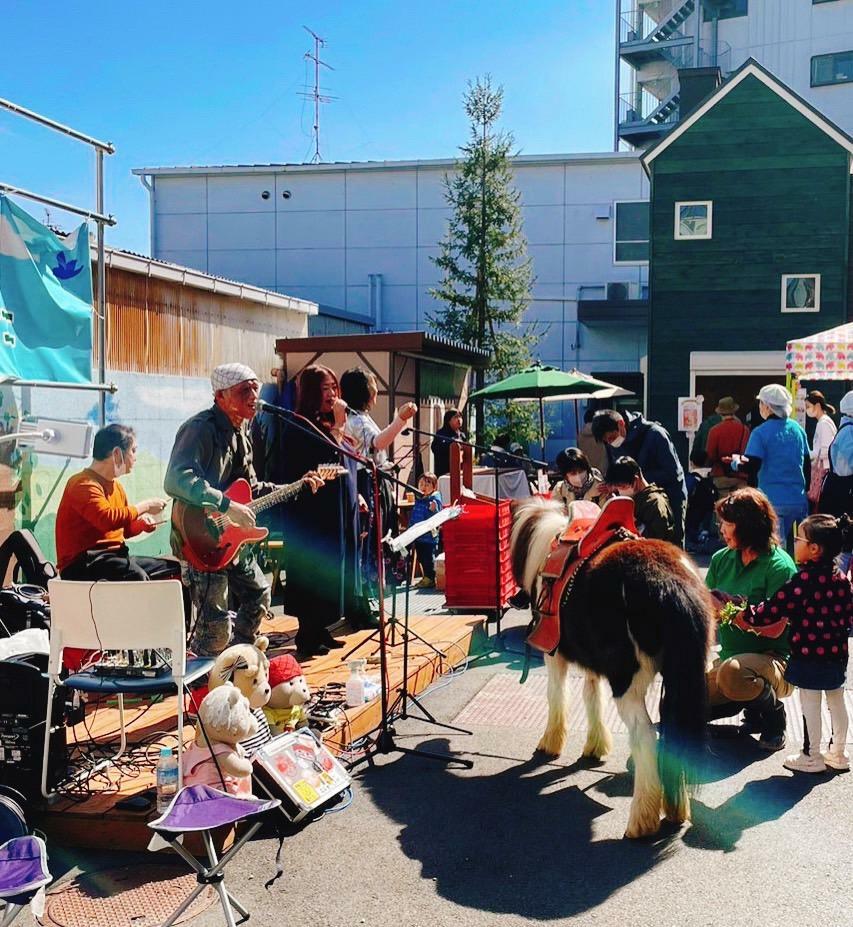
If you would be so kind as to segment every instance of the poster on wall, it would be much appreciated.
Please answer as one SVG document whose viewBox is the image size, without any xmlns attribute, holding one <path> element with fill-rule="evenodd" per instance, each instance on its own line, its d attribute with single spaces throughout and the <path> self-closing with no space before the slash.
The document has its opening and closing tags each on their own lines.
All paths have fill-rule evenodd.
<svg viewBox="0 0 853 927">
<path fill-rule="evenodd" d="M 682 432 L 689 433 L 697 431 L 702 419 L 702 409 L 704 398 L 702 395 L 695 397 L 678 397 L 678 430 Z"/>
</svg>

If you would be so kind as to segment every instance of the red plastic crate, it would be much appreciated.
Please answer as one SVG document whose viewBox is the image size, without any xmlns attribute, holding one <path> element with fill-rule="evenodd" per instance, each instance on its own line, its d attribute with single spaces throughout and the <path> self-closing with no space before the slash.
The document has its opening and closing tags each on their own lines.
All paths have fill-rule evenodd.
<svg viewBox="0 0 853 927">
<path fill-rule="evenodd" d="M 509 500 L 498 502 L 497 529 L 494 502 L 480 498 L 465 499 L 459 501 L 464 510 L 462 516 L 445 524 L 442 530 L 446 564 L 445 595 L 448 606 L 495 608 L 498 600 L 496 575 L 500 575 L 500 604 L 504 605 L 518 588 L 513 578 L 510 557 L 510 536 L 512 519 Z"/>
</svg>

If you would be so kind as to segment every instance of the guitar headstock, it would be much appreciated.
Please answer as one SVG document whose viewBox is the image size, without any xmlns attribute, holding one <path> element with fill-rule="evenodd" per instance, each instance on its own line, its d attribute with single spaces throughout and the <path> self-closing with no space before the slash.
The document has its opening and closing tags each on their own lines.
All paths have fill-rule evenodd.
<svg viewBox="0 0 853 927">
<path fill-rule="evenodd" d="M 344 467 L 339 465 L 321 465 L 317 467 L 317 472 L 324 482 L 328 482 L 346 474 L 348 470 Z"/>
</svg>

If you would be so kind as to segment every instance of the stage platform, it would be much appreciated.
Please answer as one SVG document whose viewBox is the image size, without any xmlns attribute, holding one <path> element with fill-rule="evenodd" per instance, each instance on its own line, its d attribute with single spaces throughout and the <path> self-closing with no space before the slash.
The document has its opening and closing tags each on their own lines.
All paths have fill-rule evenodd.
<svg viewBox="0 0 853 927">
<path fill-rule="evenodd" d="M 133 770 L 134 775 L 121 775 L 114 769 L 91 780 L 88 795 L 80 799 L 61 799 L 38 814 L 36 823 L 57 846 L 143 850 L 152 834 L 145 824 L 155 816 L 150 810 L 128 810 L 127 801 L 139 796 L 153 799 L 154 777 L 153 766 L 142 765 Z M 483 632 L 483 616 L 459 616 L 446 614 L 412 615 L 409 628 L 432 645 L 409 640 L 408 692 L 422 693 L 433 681 L 465 661 L 471 652 L 475 636 Z M 332 692 L 344 684 L 349 673 L 345 657 L 354 647 L 365 642 L 349 659 L 367 658 L 367 675 L 379 678 L 378 641 L 368 639 L 370 631 L 348 632 L 345 628 L 333 631 L 346 647 L 301 663 L 313 693 L 325 687 Z M 379 697 L 359 708 L 335 710 L 329 727 L 322 732 L 324 741 L 334 752 L 347 758 L 352 745 L 362 743 L 380 724 L 381 710 Z M 129 743 L 150 742 L 149 756 L 155 762 L 160 732 L 176 733 L 176 697 L 126 706 Z M 90 707 L 85 723 L 69 730 L 69 744 L 104 738 L 117 744 L 118 712 L 114 702 Z M 270 638 L 270 656 L 293 649 L 292 639 L 297 627 L 296 619 L 281 614 L 265 622 L 260 631 Z M 396 628 L 388 632 L 389 648 L 390 703 L 393 707 L 403 683 L 403 646 Z M 188 724 L 185 738 L 191 741 L 193 728 Z"/>
</svg>

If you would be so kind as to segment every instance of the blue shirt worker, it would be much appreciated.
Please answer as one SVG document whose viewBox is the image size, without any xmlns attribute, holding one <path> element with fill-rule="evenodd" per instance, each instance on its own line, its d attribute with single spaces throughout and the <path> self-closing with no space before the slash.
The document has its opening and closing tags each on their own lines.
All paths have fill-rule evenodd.
<svg viewBox="0 0 853 927">
<path fill-rule="evenodd" d="M 425 472 L 418 481 L 418 488 L 420 495 L 413 507 L 410 515 L 409 526 L 427 520 L 442 509 L 442 502 L 441 497 L 437 490 L 438 482 L 436 475 L 431 472 Z M 414 543 L 417 556 L 423 571 L 423 577 L 417 587 L 422 589 L 435 588 L 435 571 L 434 558 L 436 549 L 438 545 L 438 530 L 427 533 L 418 538 Z"/>
</svg>

